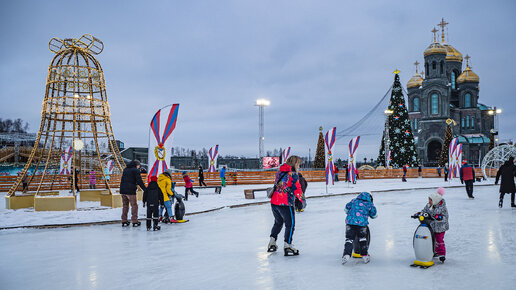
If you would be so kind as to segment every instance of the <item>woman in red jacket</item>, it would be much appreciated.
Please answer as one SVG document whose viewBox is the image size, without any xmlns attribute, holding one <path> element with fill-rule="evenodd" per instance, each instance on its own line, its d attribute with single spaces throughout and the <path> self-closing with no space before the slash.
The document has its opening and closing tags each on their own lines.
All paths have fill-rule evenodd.
<svg viewBox="0 0 516 290">
<path fill-rule="evenodd" d="M 295 217 L 294 202 L 295 198 L 302 202 L 302 192 L 299 180 L 298 173 L 302 160 L 300 157 L 293 155 L 287 159 L 286 163 L 284 163 L 276 174 L 275 185 L 276 183 L 276 189 L 271 199 L 271 206 L 275 221 L 270 234 L 270 241 L 268 247 L 268 252 L 273 252 L 277 250 L 276 239 L 285 223 L 284 248 L 284 252 L 285 256 L 299 254 L 299 250 L 295 249 L 292 244 L 292 240 L 295 224 Z"/>
</svg>

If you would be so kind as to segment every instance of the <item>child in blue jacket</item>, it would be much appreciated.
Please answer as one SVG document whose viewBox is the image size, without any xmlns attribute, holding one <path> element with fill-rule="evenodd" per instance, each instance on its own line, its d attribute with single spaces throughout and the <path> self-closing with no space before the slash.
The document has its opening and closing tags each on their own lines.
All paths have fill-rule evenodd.
<svg viewBox="0 0 516 290">
<path fill-rule="evenodd" d="M 360 254 L 364 262 L 367 263 L 371 260 L 368 252 L 367 233 L 368 217 L 377 218 L 377 211 L 374 205 L 372 196 L 367 192 L 363 192 L 358 195 L 358 197 L 352 200 L 346 205 L 345 210 L 347 214 L 346 223 L 346 238 L 343 256 L 342 259 L 342 264 L 344 264 L 350 259 L 352 252 L 354 239 L 358 236 L 360 248 Z"/>
</svg>

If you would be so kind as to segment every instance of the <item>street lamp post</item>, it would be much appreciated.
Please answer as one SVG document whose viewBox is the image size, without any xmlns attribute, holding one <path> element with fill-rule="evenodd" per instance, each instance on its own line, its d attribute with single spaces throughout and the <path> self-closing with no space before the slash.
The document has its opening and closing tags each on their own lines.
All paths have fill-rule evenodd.
<svg viewBox="0 0 516 290">
<path fill-rule="evenodd" d="M 388 157 L 388 152 L 390 147 L 389 128 L 389 116 L 393 114 L 393 111 L 389 109 L 388 109 L 384 111 L 384 113 L 386 116 L 385 121 L 384 148 L 385 168 L 388 168 L 388 164 L 389 162 Z"/>
<path fill-rule="evenodd" d="M 262 159 L 264 155 L 264 107 L 268 106 L 270 105 L 270 101 L 266 99 L 258 99 L 254 105 L 259 107 L 259 153 L 260 169 L 263 165 Z"/>
<path fill-rule="evenodd" d="M 502 109 L 494 107 L 494 109 L 488 110 L 487 114 L 494 116 L 494 120 L 493 129 L 490 131 L 493 136 L 494 134 L 494 146 L 497 146 L 499 140 L 497 136 L 499 136 L 499 124 L 498 115 L 502 113 Z"/>
</svg>

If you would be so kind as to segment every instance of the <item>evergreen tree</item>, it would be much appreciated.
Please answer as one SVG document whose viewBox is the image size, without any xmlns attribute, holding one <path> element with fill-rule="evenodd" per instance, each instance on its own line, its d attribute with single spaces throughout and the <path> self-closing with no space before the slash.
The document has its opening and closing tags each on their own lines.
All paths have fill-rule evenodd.
<svg viewBox="0 0 516 290">
<path fill-rule="evenodd" d="M 406 164 L 410 166 L 417 166 L 418 160 L 414 139 L 402 89 L 399 79 L 398 70 L 396 70 L 392 89 L 390 102 L 388 107 L 393 113 L 388 116 L 389 140 L 389 148 L 391 152 L 391 160 L 390 165 L 394 168 L 400 168 Z M 384 146 L 381 146 L 379 153 L 378 162 L 381 166 L 385 164 L 385 157 Z M 382 139 L 382 145 L 384 144 Z"/>
<path fill-rule="evenodd" d="M 449 147 L 450 143 L 453 138 L 452 128 L 451 127 L 453 122 L 454 121 L 450 119 L 446 121 L 448 125 L 446 129 L 445 136 L 443 142 L 441 153 L 439 161 L 439 166 L 444 167 L 449 160 Z"/>
<path fill-rule="evenodd" d="M 325 146 L 323 134 L 322 132 L 323 128 L 321 126 L 319 129 L 319 135 L 318 140 L 315 157 L 314 159 L 314 163 L 313 167 L 316 168 L 325 168 Z"/>
</svg>

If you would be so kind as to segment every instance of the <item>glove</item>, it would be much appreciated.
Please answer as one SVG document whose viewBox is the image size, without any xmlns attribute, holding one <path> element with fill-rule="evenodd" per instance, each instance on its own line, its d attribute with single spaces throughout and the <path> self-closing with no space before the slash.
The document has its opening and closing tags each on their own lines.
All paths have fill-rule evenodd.
<svg viewBox="0 0 516 290">
<path fill-rule="evenodd" d="M 441 221 L 443 218 L 444 217 L 440 214 L 436 214 L 434 217 L 435 220 Z"/>
</svg>

